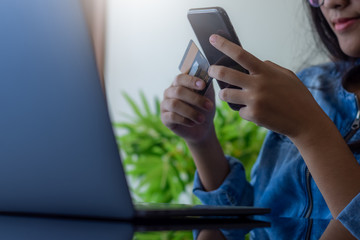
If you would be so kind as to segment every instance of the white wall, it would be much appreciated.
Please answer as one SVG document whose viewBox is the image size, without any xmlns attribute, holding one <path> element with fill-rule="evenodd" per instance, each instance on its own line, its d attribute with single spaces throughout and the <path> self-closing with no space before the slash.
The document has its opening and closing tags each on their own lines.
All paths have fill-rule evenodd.
<svg viewBox="0 0 360 240">
<path fill-rule="evenodd" d="M 315 48 L 307 18 L 304 13 L 302 0 L 216 0 L 109 0 L 108 11 L 108 21 L 106 83 L 111 114 L 114 121 L 122 120 L 122 113 L 128 113 L 130 110 L 120 92 L 125 91 L 137 100 L 140 89 L 144 91 L 149 100 L 153 101 L 154 96 L 162 97 L 163 91 L 168 87 L 179 72 L 178 66 L 189 40 L 196 38 L 188 22 L 186 15 L 189 8 L 199 7 L 220 6 L 226 10 L 242 43 L 243 47 L 261 59 L 273 61 L 296 72 Z"/>
</svg>

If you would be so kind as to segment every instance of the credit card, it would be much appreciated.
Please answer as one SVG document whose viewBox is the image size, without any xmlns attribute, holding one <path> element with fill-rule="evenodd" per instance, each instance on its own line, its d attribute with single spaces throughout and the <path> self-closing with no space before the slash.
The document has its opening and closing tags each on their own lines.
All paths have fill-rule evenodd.
<svg viewBox="0 0 360 240">
<path fill-rule="evenodd" d="M 205 81 L 206 82 L 206 86 L 203 90 L 199 91 L 198 92 L 202 95 L 204 95 L 208 87 L 211 83 L 212 79 L 208 74 L 208 69 L 210 65 L 199 49 L 193 41 L 194 40 L 190 40 L 184 55 L 179 66 L 179 69 L 182 73 L 197 77 Z"/>
</svg>

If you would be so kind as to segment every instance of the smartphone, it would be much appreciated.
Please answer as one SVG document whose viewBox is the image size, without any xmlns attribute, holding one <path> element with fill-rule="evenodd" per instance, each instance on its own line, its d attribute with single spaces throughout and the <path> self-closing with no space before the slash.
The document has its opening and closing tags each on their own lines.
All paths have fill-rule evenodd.
<svg viewBox="0 0 360 240">
<path fill-rule="evenodd" d="M 224 54 L 211 45 L 209 41 L 209 37 L 213 34 L 217 34 L 240 46 L 241 46 L 240 42 L 237 36 L 228 16 L 226 12 L 223 8 L 219 7 L 211 7 L 207 8 L 193 8 L 189 10 L 187 16 L 190 23 L 204 53 L 210 65 L 220 65 L 228 67 L 248 74 L 249 72 L 229 57 Z M 217 81 L 221 89 L 228 88 L 233 88 L 240 89 L 239 87 L 231 85 L 221 81 Z M 228 103 L 228 104 L 233 110 L 238 111 L 243 105 Z"/>
</svg>

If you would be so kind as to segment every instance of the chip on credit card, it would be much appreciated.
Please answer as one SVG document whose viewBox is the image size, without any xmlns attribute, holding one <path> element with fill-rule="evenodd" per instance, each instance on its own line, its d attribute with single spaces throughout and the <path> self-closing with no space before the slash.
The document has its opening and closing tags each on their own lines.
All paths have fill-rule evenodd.
<svg viewBox="0 0 360 240">
<path fill-rule="evenodd" d="M 194 40 L 190 40 L 184 55 L 179 66 L 179 69 L 182 73 L 197 77 L 205 81 L 206 83 L 206 87 L 202 90 L 198 92 L 203 95 L 204 95 L 206 91 L 212 80 L 212 79 L 208 74 L 208 69 L 210 65 L 199 49 L 193 41 Z"/>
</svg>

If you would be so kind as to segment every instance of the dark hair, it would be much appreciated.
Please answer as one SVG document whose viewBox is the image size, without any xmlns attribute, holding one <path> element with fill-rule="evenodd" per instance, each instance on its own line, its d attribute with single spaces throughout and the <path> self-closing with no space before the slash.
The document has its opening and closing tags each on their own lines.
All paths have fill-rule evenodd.
<svg viewBox="0 0 360 240">
<path fill-rule="evenodd" d="M 321 41 L 332 61 L 349 61 L 353 63 L 353 64 L 348 70 L 344 72 L 344 75 L 342 81 L 343 86 L 350 77 L 355 73 L 355 74 L 359 72 L 359 66 L 355 66 L 355 62 L 358 58 L 351 57 L 344 53 L 341 49 L 337 38 L 335 34 L 329 25 L 326 19 L 319 8 L 315 8 L 310 6 L 308 0 L 305 0 L 312 22 L 312 27 L 316 30 L 317 34 L 317 41 L 319 42 Z M 348 143 L 350 150 L 354 153 L 360 153 L 360 139 L 354 142 Z"/>
<path fill-rule="evenodd" d="M 308 0 L 305 0 L 310 16 L 312 20 L 312 24 L 316 31 L 320 41 L 321 41 L 328 52 L 328 53 L 333 61 L 341 60 L 350 61 L 354 61 L 358 58 L 354 58 L 347 55 L 341 50 L 339 43 L 336 36 L 331 28 L 328 23 L 326 19 L 323 15 L 320 9 L 321 8 L 315 8 L 310 6 Z"/>
</svg>

